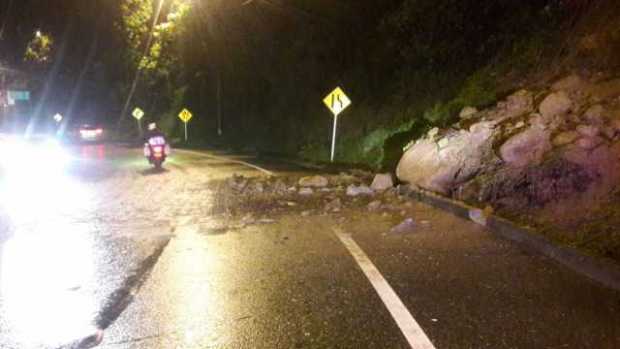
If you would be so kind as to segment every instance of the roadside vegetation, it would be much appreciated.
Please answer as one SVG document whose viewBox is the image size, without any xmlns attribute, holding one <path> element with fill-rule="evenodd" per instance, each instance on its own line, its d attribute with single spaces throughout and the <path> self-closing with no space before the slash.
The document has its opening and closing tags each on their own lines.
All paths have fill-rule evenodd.
<svg viewBox="0 0 620 349">
<path fill-rule="evenodd" d="M 352 98 L 354 105 L 342 115 L 337 157 L 339 162 L 361 164 L 377 168 L 393 168 L 407 142 L 433 126 L 447 126 L 464 106 L 484 107 L 523 81 L 524 73 L 540 65 L 559 38 L 559 29 L 579 11 L 566 1 L 495 1 L 491 2 L 440 0 L 341 1 L 335 4 L 322 1 L 258 2 L 214 1 L 189 4 L 183 1 L 172 1 L 162 9 L 146 57 L 140 58 L 149 40 L 149 26 L 158 13 L 157 2 L 150 0 L 124 0 L 118 28 L 126 39 L 128 51 L 127 77 L 141 71 L 140 87 L 131 104 L 143 105 L 149 116 L 162 122 L 168 132 L 179 134 L 181 130 L 175 118 L 181 104 L 190 107 L 198 117 L 191 126 L 198 138 L 244 149 L 296 155 L 315 161 L 326 161 L 329 155 L 331 116 L 322 104 L 322 98 L 336 86 L 341 86 Z M 222 120 L 225 135 L 217 136 L 218 113 Z M 507 73 L 519 78 L 509 82 L 502 79 Z M 132 81 L 129 77 L 122 92 L 127 92 Z"/>
</svg>

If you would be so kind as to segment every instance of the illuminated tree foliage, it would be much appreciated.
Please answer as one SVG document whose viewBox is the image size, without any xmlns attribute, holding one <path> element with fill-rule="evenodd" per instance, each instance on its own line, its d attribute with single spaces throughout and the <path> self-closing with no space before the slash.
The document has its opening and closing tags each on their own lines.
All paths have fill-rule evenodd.
<svg viewBox="0 0 620 349">
<path fill-rule="evenodd" d="M 154 9 L 153 0 L 124 0 L 121 4 L 122 22 L 117 24 L 125 37 L 126 45 L 126 54 L 130 62 L 137 66 L 141 60 L 143 47 L 145 46 L 148 39 L 148 34 L 151 26 Z"/>
<path fill-rule="evenodd" d="M 133 69 L 145 70 L 147 74 L 168 75 L 176 68 L 179 60 L 179 55 L 177 42 L 185 33 L 184 23 L 191 7 L 183 0 L 166 1 L 166 7 L 159 11 L 159 0 L 123 0 L 121 5 L 122 21 L 119 26 L 126 39 L 128 60 L 131 64 Z"/>
<path fill-rule="evenodd" d="M 172 115 L 179 106 L 189 106 L 197 117 L 192 122 L 192 129 L 203 137 L 212 140 L 216 129 L 215 119 L 221 109 L 225 128 L 223 141 L 278 151 L 296 152 L 308 145 L 327 145 L 330 123 L 329 114 L 320 102 L 326 93 L 339 84 L 353 97 L 355 106 L 343 118 L 341 132 L 344 152 L 352 148 L 350 161 L 376 161 L 377 151 L 393 133 L 410 128 L 413 120 L 420 120 L 426 128 L 429 123 L 446 123 L 462 103 L 482 104 L 491 102 L 496 94 L 493 84 L 497 72 L 489 68 L 501 60 L 507 66 L 517 68 L 537 65 L 567 12 L 580 12 L 588 1 L 566 0 L 488 0 L 254 0 L 165 0 L 161 16 L 156 21 L 151 44 L 146 47 L 159 0 L 122 0 L 122 28 L 129 52 L 129 77 L 139 70 L 143 73 L 138 98 L 160 115 Z M 444 108 L 441 104 L 459 96 L 459 102 Z"/>
</svg>

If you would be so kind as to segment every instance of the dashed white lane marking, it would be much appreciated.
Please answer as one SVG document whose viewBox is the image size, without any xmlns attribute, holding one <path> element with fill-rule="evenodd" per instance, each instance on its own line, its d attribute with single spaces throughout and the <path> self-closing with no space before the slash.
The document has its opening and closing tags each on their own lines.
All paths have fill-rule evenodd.
<svg viewBox="0 0 620 349">
<path fill-rule="evenodd" d="M 173 150 L 179 153 L 183 153 L 201 156 L 210 158 L 222 161 L 234 163 L 243 165 L 257 170 L 269 176 L 276 176 L 273 172 L 253 164 L 244 161 L 232 159 L 224 157 L 214 155 L 204 152 L 188 150 L 177 149 Z"/>
<path fill-rule="evenodd" d="M 394 319 L 410 345 L 414 349 L 435 349 L 434 346 L 398 296 L 373 263 L 365 253 L 354 240 L 350 234 L 346 234 L 337 229 L 333 229 L 335 234 L 351 254 L 376 291 L 383 302 Z"/>
</svg>

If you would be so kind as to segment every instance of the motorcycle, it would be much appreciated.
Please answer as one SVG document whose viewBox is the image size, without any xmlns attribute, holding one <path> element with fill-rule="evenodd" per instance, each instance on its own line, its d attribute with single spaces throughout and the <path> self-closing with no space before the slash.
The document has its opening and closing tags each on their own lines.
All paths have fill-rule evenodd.
<svg viewBox="0 0 620 349">
<path fill-rule="evenodd" d="M 171 151 L 170 147 L 167 143 L 164 137 L 160 136 L 152 137 L 147 141 L 144 146 L 144 154 L 148 161 L 152 165 L 157 169 L 161 169 L 163 164 L 168 156 L 170 155 Z"/>
</svg>

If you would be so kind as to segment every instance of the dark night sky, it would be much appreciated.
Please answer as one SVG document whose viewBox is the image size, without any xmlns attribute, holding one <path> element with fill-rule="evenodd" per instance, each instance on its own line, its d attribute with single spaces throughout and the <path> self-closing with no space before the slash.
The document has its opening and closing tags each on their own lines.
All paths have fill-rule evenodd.
<svg viewBox="0 0 620 349">
<path fill-rule="evenodd" d="M 114 29 L 116 19 L 115 6 L 110 6 L 111 1 L 56 0 L 52 1 L 34 0 L 1 0 L 0 5 L 0 19 L 4 29 L 0 45 L 0 60 L 27 73 L 31 81 L 31 85 L 36 95 L 40 96 L 44 84 L 49 82 L 49 94 L 45 101 L 44 112 L 51 113 L 56 112 L 67 113 L 73 97 L 77 101 L 74 110 L 78 118 L 107 118 L 107 114 L 114 113 L 117 104 L 109 86 L 121 71 L 113 68 L 121 65 L 113 63 L 120 59 L 118 53 L 121 47 Z M 23 57 L 27 44 L 37 30 L 51 34 L 54 40 L 53 61 L 47 66 L 39 66 L 24 61 Z"/>
</svg>

